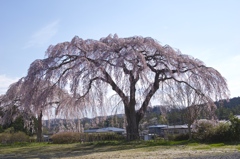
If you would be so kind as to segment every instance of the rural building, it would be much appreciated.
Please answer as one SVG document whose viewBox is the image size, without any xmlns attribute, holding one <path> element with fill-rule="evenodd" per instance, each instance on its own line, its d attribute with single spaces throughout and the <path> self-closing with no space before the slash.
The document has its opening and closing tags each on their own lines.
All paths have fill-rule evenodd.
<svg viewBox="0 0 240 159">
<path fill-rule="evenodd" d="M 188 132 L 188 126 L 186 125 L 176 125 L 172 126 L 168 126 L 164 128 L 163 127 L 164 134 L 176 134 L 174 135 L 181 134 L 187 134 Z"/>
<path fill-rule="evenodd" d="M 149 126 L 149 134 L 153 134 L 156 135 L 164 137 L 162 136 L 164 136 L 164 132 L 163 128 L 167 127 L 167 125 L 151 125 L 153 126 Z"/>
<path fill-rule="evenodd" d="M 149 134 L 152 134 L 157 135 L 163 137 L 167 134 L 184 134 L 188 133 L 188 126 L 186 125 L 177 125 L 173 126 L 163 125 L 151 125 L 153 126 L 149 126 Z"/>
</svg>

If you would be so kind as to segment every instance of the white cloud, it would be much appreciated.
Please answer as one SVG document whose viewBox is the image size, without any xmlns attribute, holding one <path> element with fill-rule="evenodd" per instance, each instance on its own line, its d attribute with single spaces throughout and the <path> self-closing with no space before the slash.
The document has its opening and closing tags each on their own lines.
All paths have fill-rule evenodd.
<svg viewBox="0 0 240 159">
<path fill-rule="evenodd" d="M 19 78 L 14 78 L 8 77 L 5 75 L 0 75 L 0 95 L 6 93 L 7 90 L 12 83 L 16 82 Z"/>
<path fill-rule="evenodd" d="M 24 48 L 27 48 L 37 46 L 41 46 L 49 42 L 49 41 L 58 31 L 59 20 L 57 20 L 45 26 L 44 27 L 37 31 L 32 35 L 30 39 L 27 43 Z"/>
</svg>

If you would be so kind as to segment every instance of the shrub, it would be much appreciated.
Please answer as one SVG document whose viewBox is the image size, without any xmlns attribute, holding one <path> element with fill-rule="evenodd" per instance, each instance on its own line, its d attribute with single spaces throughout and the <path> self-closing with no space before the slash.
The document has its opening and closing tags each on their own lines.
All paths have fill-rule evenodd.
<svg viewBox="0 0 240 159">
<path fill-rule="evenodd" d="M 193 138 L 196 140 L 204 142 L 208 142 L 209 140 L 209 138 L 213 132 L 213 128 L 215 124 L 216 123 L 214 123 L 211 121 L 202 121 L 200 122 L 196 125 L 196 129 L 194 133 L 193 134 Z"/>
<path fill-rule="evenodd" d="M 105 141 L 114 140 L 123 140 L 124 138 L 124 137 L 115 133 L 97 133 L 89 134 L 85 133 L 69 132 L 61 132 L 63 133 L 54 134 L 51 138 L 53 142 L 54 143 L 61 144 L 68 143 L 85 142 Z"/>
<path fill-rule="evenodd" d="M 92 134 L 83 134 L 81 135 L 81 139 L 83 139 L 83 141 L 90 142 L 98 141 L 102 141 L 117 140 L 123 140 L 124 138 L 123 136 L 115 133 L 96 133 Z"/>
<path fill-rule="evenodd" d="M 4 133 L 11 133 L 11 134 L 15 132 L 14 127 L 10 127 L 6 129 L 5 128 Z"/>
<path fill-rule="evenodd" d="M 80 133 L 74 132 L 60 132 L 62 133 L 53 134 L 55 135 L 51 136 L 51 140 L 52 138 L 53 143 L 60 144 L 71 143 L 75 143 L 80 141 Z"/>
<path fill-rule="evenodd" d="M 0 136 L 0 142 L 4 144 L 10 143 L 11 135 L 10 133 L 1 133 Z"/>
<path fill-rule="evenodd" d="M 231 115 L 230 117 L 230 121 L 231 125 L 230 124 L 231 139 L 234 141 L 240 141 L 240 119 L 239 119 L 236 117 Z"/>
<path fill-rule="evenodd" d="M 229 141 L 231 140 L 231 136 L 230 125 L 227 123 L 219 123 L 217 124 L 209 121 L 205 121 L 198 124 L 197 127 L 196 131 L 193 136 L 194 139 L 203 142 L 224 142 Z"/>
<path fill-rule="evenodd" d="M 209 140 L 211 142 L 222 142 L 229 141 L 231 140 L 231 136 L 230 125 L 227 123 L 220 123 L 214 127 L 212 133 L 211 135 L 210 133 Z"/>
<path fill-rule="evenodd" d="M 1 124 L 0 126 L 0 133 L 4 132 L 4 130 Z"/>
<path fill-rule="evenodd" d="M 189 138 L 189 134 L 187 133 L 188 134 L 183 134 L 175 135 L 173 139 L 175 141 L 179 141 L 188 140 Z"/>
<path fill-rule="evenodd" d="M 29 142 L 29 136 L 28 136 L 23 132 L 9 133 L 3 132 L 5 133 L 1 133 L 0 136 L 0 142 L 3 143 L 7 144 L 11 143 L 22 142 Z"/>
<path fill-rule="evenodd" d="M 29 136 L 28 136 L 23 132 L 18 132 L 11 134 L 11 141 L 14 142 L 29 142 Z"/>
</svg>

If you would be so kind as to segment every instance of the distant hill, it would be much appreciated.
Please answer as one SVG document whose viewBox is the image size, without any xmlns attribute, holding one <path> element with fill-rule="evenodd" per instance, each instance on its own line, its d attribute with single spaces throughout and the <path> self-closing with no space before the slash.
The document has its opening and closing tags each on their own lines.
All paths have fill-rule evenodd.
<svg viewBox="0 0 240 159">
<path fill-rule="evenodd" d="M 220 101 L 216 102 L 217 108 L 216 114 L 218 118 L 218 119 L 222 120 L 225 119 L 225 120 L 229 118 L 230 114 L 236 115 L 240 115 L 240 97 L 235 97 L 233 98 L 228 101 Z"/>
</svg>

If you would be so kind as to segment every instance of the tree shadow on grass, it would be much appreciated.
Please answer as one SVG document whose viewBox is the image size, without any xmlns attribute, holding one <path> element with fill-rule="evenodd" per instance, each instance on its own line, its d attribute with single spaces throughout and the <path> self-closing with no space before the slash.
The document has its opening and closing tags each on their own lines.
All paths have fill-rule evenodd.
<svg viewBox="0 0 240 159">
<path fill-rule="evenodd" d="M 6 146 L 8 147 L 1 146 L 2 150 L 0 150 L 0 158 L 3 159 L 17 158 L 20 159 L 29 159 L 31 158 L 40 159 L 65 158 L 72 157 L 81 157 L 95 153 L 119 151 L 122 150 L 128 150 L 141 148 L 148 147 L 158 146 L 162 146 L 183 145 L 188 143 L 186 142 L 175 143 L 167 142 L 158 142 L 152 141 L 148 142 L 136 141 L 131 142 L 121 141 L 101 141 L 103 142 L 88 143 L 80 144 L 82 143 L 68 144 L 43 144 L 23 145 L 21 148 L 21 144 L 19 147 L 15 146 L 11 149 L 11 146 Z M 1 155 L 1 151 L 2 153 L 3 151 L 5 155 Z M 6 148 L 6 149 L 5 153 L 4 148 Z"/>
<path fill-rule="evenodd" d="M 7 146 L 1 146 L 0 154 L 0 158 L 3 159 L 11 159 L 15 158 L 20 159 L 27 159 L 34 158 L 43 159 L 60 158 L 75 157 L 79 157 L 99 152 L 107 152 L 123 150 L 140 148 L 148 145 L 134 143 L 124 142 L 96 142 L 98 143 L 70 144 L 47 144 L 39 146 L 37 145 L 38 144 L 34 145 L 14 146 L 9 145 Z"/>
</svg>

